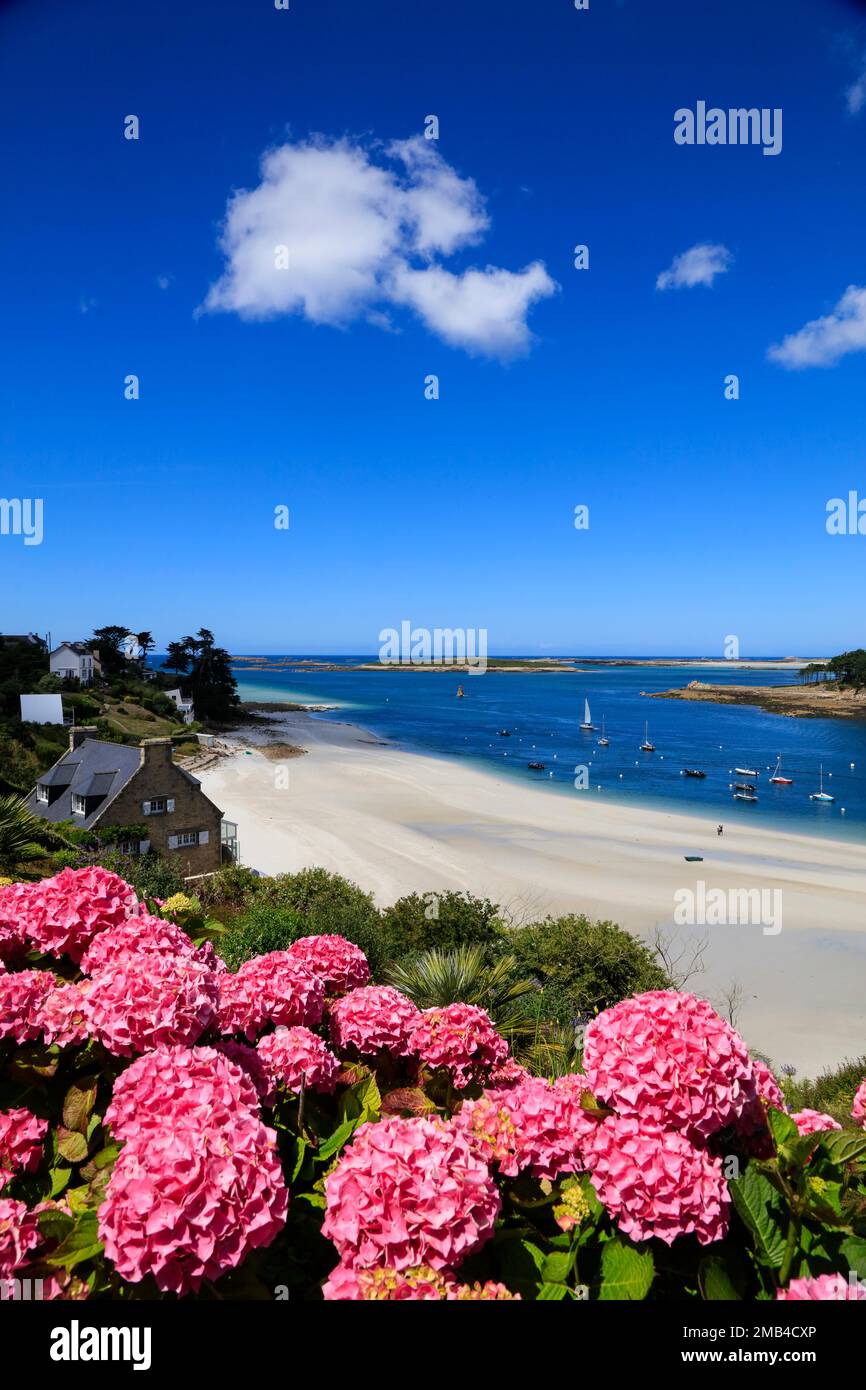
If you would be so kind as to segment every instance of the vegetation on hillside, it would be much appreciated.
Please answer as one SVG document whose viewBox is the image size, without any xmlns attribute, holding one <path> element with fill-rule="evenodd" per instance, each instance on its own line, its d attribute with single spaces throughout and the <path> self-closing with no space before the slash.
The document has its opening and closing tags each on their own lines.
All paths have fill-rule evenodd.
<svg viewBox="0 0 866 1390">
<path fill-rule="evenodd" d="M 858 648 L 833 657 L 824 662 L 807 664 L 799 673 L 803 682 L 832 683 L 841 687 L 852 687 L 856 691 L 866 688 L 866 649 Z"/>
</svg>

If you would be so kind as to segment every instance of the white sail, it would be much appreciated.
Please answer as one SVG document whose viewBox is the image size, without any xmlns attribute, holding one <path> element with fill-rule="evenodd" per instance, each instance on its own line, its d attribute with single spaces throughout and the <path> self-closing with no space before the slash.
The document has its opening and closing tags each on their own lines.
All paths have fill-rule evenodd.
<svg viewBox="0 0 866 1390">
<path fill-rule="evenodd" d="M 584 721 L 587 725 L 591 723 L 590 708 L 588 700 L 589 699 L 585 699 L 585 704 Z"/>
</svg>

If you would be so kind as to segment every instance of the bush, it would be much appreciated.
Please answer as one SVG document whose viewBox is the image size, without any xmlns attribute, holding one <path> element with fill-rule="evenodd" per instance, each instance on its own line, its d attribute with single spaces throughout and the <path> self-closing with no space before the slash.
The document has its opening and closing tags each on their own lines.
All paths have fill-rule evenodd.
<svg viewBox="0 0 866 1390">
<path fill-rule="evenodd" d="M 53 861 L 57 868 L 66 867 L 80 868 L 95 864 L 117 874 L 131 884 L 140 898 L 167 898 L 184 890 L 184 882 L 178 866 L 174 861 L 166 859 L 155 851 L 139 856 L 127 856 L 111 848 L 93 852 L 82 850 L 77 853 L 63 852 L 53 855 Z"/>
<path fill-rule="evenodd" d="M 236 919 L 217 943 L 218 954 L 224 959 L 230 970 L 236 971 L 243 962 L 272 951 L 285 950 L 301 936 L 310 935 L 305 919 L 301 914 L 290 908 L 279 908 L 262 904 L 255 904 Z"/>
<path fill-rule="evenodd" d="M 299 914 L 304 919 L 305 929 L 300 935 L 334 934 L 343 936 L 360 947 L 367 956 L 372 971 L 376 976 L 384 963 L 382 943 L 381 917 L 370 895 L 348 880 L 316 866 L 293 874 L 285 874 L 259 880 L 254 895 L 255 909 L 274 908 Z"/>
<path fill-rule="evenodd" d="M 391 960 L 434 948 L 445 950 L 464 945 L 492 945 L 505 939 L 506 929 L 500 915 L 500 908 L 488 900 L 475 897 L 467 893 L 450 891 L 440 894 L 431 893 L 406 895 L 384 910 L 382 917 L 383 947 Z"/>
<path fill-rule="evenodd" d="M 826 1070 L 814 1081 L 792 1079 L 784 1083 L 786 1100 L 792 1110 L 798 1111 L 806 1108 L 829 1114 L 843 1125 L 849 1124 L 853 1099 L 866 1074 L 866 1054 L 855 1061 L 847 1060 L 836 1069 Z"/>
<path fill-rule="evenodd" d="M 231 864 L 225 866 L 208 879 L 203 881 L 201 892 L 202 901 L 209 907 L 239 907 L 252 901 L 262 881 L 261 877 L 251 869 L 240 865 Z"/>
<path fill-rule="evenodd" d="M 543 986 L 542 999 L 546 1016 L 563 1022 L 594 1015 L 633 994 L 655 989 L 669 988 L 672 984 L 647 946 L 614 923 L 593 921 L 582 915 L 566 915 L 514 930 L 508 936 L 508 948 L 524 970 L 532 973 Z"/>
</svg>

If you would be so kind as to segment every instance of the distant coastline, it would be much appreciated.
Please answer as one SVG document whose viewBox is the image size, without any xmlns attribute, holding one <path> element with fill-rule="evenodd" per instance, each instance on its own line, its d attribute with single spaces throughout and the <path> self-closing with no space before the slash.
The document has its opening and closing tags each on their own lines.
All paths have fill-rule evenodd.
<svg viewBox="0 0 866 1390">
<path fill-rule="evenodd" d="M 486 671 L 496 673 L 549 673 L 586 674 L 599 667 L 655 667 L 784 671 L 795 671 L 820 658 L 793 657 L 760 659 L 733 659 L 700 657 L 606 658 L 586 657 L 564 658 L 507 658 L 487 657 L 484 666 Z M 279 656 L 235 655 L 231 658 L 233 665 L 244 671 L 297 670 L 356 672 L 361 671 L 396 671 L 462 674 L 476 673 L 479 669 L 479 662 L 426 663 L 417 661 L 398 664 L 377 661 L 337 662 L 323 658 L 294 658 Z"/>
</svg>

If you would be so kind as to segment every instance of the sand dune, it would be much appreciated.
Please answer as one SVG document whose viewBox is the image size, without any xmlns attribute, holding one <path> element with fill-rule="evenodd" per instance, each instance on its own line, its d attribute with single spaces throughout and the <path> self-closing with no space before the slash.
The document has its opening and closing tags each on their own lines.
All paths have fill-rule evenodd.
<svg viewBox="0 0 866 1390">
<path fill-rule="evenodd" d="M 721 1006 L 726 989 L 736 980 L 744 992 L 738 1023 L 751 1044 L 774 1059 L 810 1073 L 866 1050 L 866 863 L 860 845 L 732 824 L 717 838 L 715 820 L 607 802 L 594 790 L 563 797 L 539 787 L 515 785 L 468 764 L 399 750 L 350 725 L 281 714 L 269 734 L 244 734 L 244 739 L 302 744 L 310 755 L 281 764 L 256 751 L 239 753 L 198 774 L 205 790 L 239 826 L 242 862 L 269 874 L 317 864 L 343 874 L 373 893 L 381 906 L 412 890 L 465 889 L 501 902 L 520 920 L 568 910 L 611 919 L 649 938 L 658 926 L 672 937 L 675 950 L 708 936 L 704 973 L 689 986 Z M 676 926 L 674 920 L 677 890 L 696 889 L 699 879 L 711 890 L 780 889 L 781 931 L 759 925 Z M 703 863 L 685 863 L 685 854 L 704 855 Z"/>
</svg>

